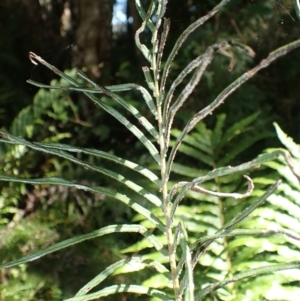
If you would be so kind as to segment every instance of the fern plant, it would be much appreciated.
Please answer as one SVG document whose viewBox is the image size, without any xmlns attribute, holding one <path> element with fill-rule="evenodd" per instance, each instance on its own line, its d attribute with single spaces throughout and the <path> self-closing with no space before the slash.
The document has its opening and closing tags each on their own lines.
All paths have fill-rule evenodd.
<svg viewBox="0 0 300 301">
<path fill-rule="evenodd" d="M 246 222 L 246 226 L 253 222 L 256 227 L 265 227 L 292 232 L 299 228 L 299 192 L 300 172 L 299 168 L 300 148 L 295 142 L 282 131 L 278 124 L 274 123 L 278 138 L 289 153 L 286 153 L 286 159 L 280 158 L 275 162 L 267 162 L 263 165 L 272 172 L 267 172 L 255 178 L 255 183 L 258 193 L 261 193 L 263 189 L 279 175 L 282 180 L 282 183 L 273 195 L 269 197 L 267 202 L 268 206 L 264 206 L 255 211 L 251 220 Z M 266 276 L 259 280 L 267 289 L 265 296 L 271 300 L 297 300 L 300 296 L 300 290 L 297 284 L 300 280 L 299 273 L 294 270 L 284 271 L 279 273 L 272 283 L 268 280 L 271 278 Z M 271 239 L 263 242 L 256 240 L 253 245 L 254 251 L 258 250 L 263 255 L 268 252 L 272 262 L 282 262 L 282 257 L 292 260 L 299 260 L 300 256 L 299 247 L 299 241 L 291 239 L 287 237 L 274 237 Z M 273 152 L 275 149 L 267 149 L 266 152 Z"/>
<path fill-rule="evenodd" d="M 204 73 L 217 53 L 230 57 L 229 69 L 234 68 L 235 56 L 231 50 L 236 48 L 246 56 L 252 57 L 255 53 L 248 47 L 235 41 L 226 41 L 209 46 L 206 51 L 188 64 L 179 74 L 170 87 L 167 86 L 169 74 L 177 54 L 190 34 L 222 9 L 230 0 L 223 0 L 206 15 L 198 19 L 187 28 L 178 39 L 163 65 L 162 57 L 170 26 L 170 20 L 164 18 L 167 7 L 167 0 L 152 0 L 145 9 L 140 0 L 135 0 L 136 7 L 142 19 L 142 26 L 136 31 L 135 43 L 149 64 L 142 68 L 149 89 L 131 83 L 122 85 L 102 87 L 93 82 L 80 70 L 77 74 L 81 80 L 73 78 L 59 70 L 34 53 L 28 53 L 33 64 L 41 64 L 48 68 L 68 82 L 68 86 L 49 86 L 28 80 L 28 82 L 42 88 L 82 92 L 100 108 L 115 118 L 137 138 L 159 169 L 160 174 L 126 158 L 122 158 L 107 152 L 58 143 L 29 141 L 6 132 L 0 131 L 2 142 L 59 157 L 92 171 L 106 176 L 114 183 L 124 186 L 124 190 L 115 190 L 111 188 L 81 183 L 57 177 L 34 178 L 21 178 L 14 175 L 0 175 L 0 180 L 35 185 L 60 185 L 107 196 L 118 200 L 139 214 L 144 220 L 136 223 L 111 225 L 92 232 L 64 240 L 42 250 L 13 261 L 1 264 L 1 268 L 8 268 L 33 261 L 43 256 L 93 238 L 116 233 L 135 233 L 145 237 L 149 247 L 156 249 L 148 257 L 143 255 L 124 258 L 108 267 L 80 289 L 74 297 L 66 299 L 70 301 L 93 300 L 113 294 L 124 292 L 149 295 L 160 300 L 178 300 L 231 299 L 247 292 L 234 292 L 235 288 L 229 285 L 243 279 L 254 278 L 279 271 L 300 268 L 299 260 L 282 259 L 279 263 L 269 264 L 258 264 L 248 269 L 247 262 L 236 270 L 232 269 L 228 262 L 230 247 L 226 240 L 257 236 L 263 237 L 275 234 L 280 234 L 293 239 L 300 240 L 298 236 L 282 229 L 255 229 L 237 228 L 238 225 L 267 200 L 280 184 L 280 181 L 273 183 L 260 195 L 254 197 L 250 205 L 232 212 L 230 218 L 219 223 L 215 219 L 216 199 L 223 198 L 237 200 L 249 197 L 253 191 L 253 180 L 246 174 L 249 170 L 276 159 L 282 155 L 288 158 L 285 151 L 279 150 L 261 155 L 248 162 L 233 167 L 228 165 L 232 157 L 241 151 L 237 148 L 230 150 L 230 155 L 222 159 L 219 154 L 213 158 L 219 161 L 207 161 L 209 169 L 204 173 L 194 171 L 194 178 L 181 180 L 175 183 L 171 183 L 172 170 L 177 170 L 174 161 L 181 146 L 186 147 L 189 139 L 194 138 L 189 133 L 207 116 L 223 103 L 225 99 L 260 70 L 266 67 L 277 59 L 300 46 L 300 39 L 274 51 L 256 66 L 239 77 L 219 94 L 213 102 L 192 116 L 180 132 L 173 131 L 175 141 L 170 140 L 176 116 L 202 78 Z M 133 283 L 121 283 L 104 287 L 99 286 L 104 280 L 115 273 L 126 273 L 127 266 L 134 267 L 134 271 L 151 270 L 155 275 L 162 274 L 166 280 L 161 288 L 152 287 L 153 281 L 142 283 L 137 280 Z M 85 161 L 81 154 L 107 160 L 137 173 L 155 187 L 145 186 L 143 181 L 133 181 L 121 172 Z M 142 116 L 138 109 L 124 100 L 117 92 L 135 90 L 140 92 L 153 116 L 151 121 Z M 222 139 L 222 118 L 220 116 L 212 136 L 202 125 L 201 133 L 209 135 L 218 152 L 235 132 L 228 130 Z M 193 216 L 193 212 L 181 206 L 183 199 L 189 198 L 191 193 L 199 195 L 200 200 L 206 202 L 197 206 L 194 222 L 186 218 L 187 213 Z M 123 111 L 110 105 L 102 98 L 98 98 L 97 94 L 104 94 L 120 105 L 127 113 L 131 114 L 135 121 L 127 119 Z M 203 161 L 211 151 L 205 143 L 207 139 L 199 135 Z M 248 184 L 244 192 L 233 191 L 243 174 Z M 147 45 L 140 38 L 143 32 L 151 33 L 152 38 Z M 224 192 L 217 189 L 223 189 L 224 176 L 228 181 Z M 201 210 L 207 213 L 208 220 L 203 220 Z M 187 85 L 181 86 L 187 78 Z M 225 269 L 224 263 L 229 264 Z"/>
</svg>

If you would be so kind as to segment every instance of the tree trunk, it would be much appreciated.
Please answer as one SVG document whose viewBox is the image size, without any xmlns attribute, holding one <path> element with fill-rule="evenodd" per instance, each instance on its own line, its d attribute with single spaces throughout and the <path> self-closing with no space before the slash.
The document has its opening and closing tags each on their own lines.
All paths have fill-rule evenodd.
<svg viewBox="0 0 300 301">
<path fill-rule="evenodd" d="M 80 68 L 84 67 L 88 67 L 89 71 L 89 75 L 95 79 L 99 79 L 102 73 L 108 73 L 111 58 L 112 38 L 112 24 L 113 0 L 78 0 L 78 4 L 76 34 L 76 43 L 74 47 L 73 58 L 73 66 Z"/>
</svg>

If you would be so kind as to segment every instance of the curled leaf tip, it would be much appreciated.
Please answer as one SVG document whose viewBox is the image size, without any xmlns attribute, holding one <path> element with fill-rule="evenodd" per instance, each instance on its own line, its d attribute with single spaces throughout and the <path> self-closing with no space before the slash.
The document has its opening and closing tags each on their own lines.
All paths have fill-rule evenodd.
<svg viewBox="0 0 300 301">
<path fill-rule="evenodd" d="M 29 60 L 30 60 L 32 64 L 37 65 L 39 64 L 35 61 L 36 56 L 37 55 L 32 52 L 29 52 Z"/>
</svg>

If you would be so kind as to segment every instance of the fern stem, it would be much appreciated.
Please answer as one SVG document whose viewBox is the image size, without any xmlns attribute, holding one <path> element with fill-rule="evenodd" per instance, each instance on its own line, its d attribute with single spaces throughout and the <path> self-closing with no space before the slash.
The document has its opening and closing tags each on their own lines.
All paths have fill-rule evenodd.
<svg viewBox="0 0 300 301">
<path fill-rule="evenodd" d="M 163 93 L 161 93 L 159 80 L 160 76 L 160 61 L 164 44 L 168 30 L 168 28 L 164 29 L 164 34 L 160 41 L 158 38 L 158 31 L 162 21 L 166 7 L 167 1 L 165 0 L 162 2 L 157 2 L 156 20 L 155 29 L 152 33 L 152 47 L 151 68 L 153 76 L 153 88 L 154 96 L 156 100 L 159 135 L 158 141 L 160 148 L 160 159 L 161 181 L 162 209 L 164 214 L 166 226 L 166 233 L 168 248 L 169 260 L 174 293 L 176 301 L 181 301 L 182 299 L 179 293 L 180 284 L 179 283 L 179 278 L 177 275 L 176 250 L 174 250 L 174 236 L 172 230 L 173 220 L 171 217 L 171 210 L 167 186 L 169 177 L 167 171 L 167 167 L 166 162 L 168 145 L 166 139 L 165 119 L 162 108 Z M 154 5 L 155 1 L 152 1 L 151 5 Z M 150 81 L 146 79 L 148 86 Z"/>
<path fill-rule="evenodd" d="M 171 212 L 169 204 L 168 191 L 167 185 L 168 181 L 168 176 L 166 168 L 166 143 L 164 135 L 164 125 L 162 111 L 162 107 L 159 103 L 158 108 L 158 118 L 159 134 L 159 138 L 161 161 L 161 188 L 163 208 L 166 224 L 166 234 L 168 246 L 169 259 L 172 279 L 174 292 L 176 301 L 182 299 L 178 297 L 178 295 L 180 286 L 178 277 L 176 275 L 176 266 L 177 268 L 176 261 L 175 252 L 173 247 L 174 245 L 174 239 L 172 231 L 172 223 Z"/>
<path fill-rule="evenodd" d="M 162 108 L 162 104 L 159 100 L 160 98 L 159 91 L 158 89 L 158 94 L 155 95 L 157 102 L 157 106 L 159 134 L 160 156 L 161 182 L 162 203 L 163 209 L 166 225 L 166 234 L 168 247 L 169 259 L 172 280 L 175 298 L 176 301 L 180 301 L 182 299 L 179 295 L 179 287 L 180 289 L 179 279 L 176 273 L 177 268 L 176 259 L 176 250 L 174 250 L 174 239 L 172 230 L 172 226 L 173 220 L 171 216 L 171 209 L 169 200 L 167 182 L 168 184 L 168 176 L 166 163 L 167 151 L 167 146 L 165 136 L 165 121 L 163 117 Z"/>
</svg>

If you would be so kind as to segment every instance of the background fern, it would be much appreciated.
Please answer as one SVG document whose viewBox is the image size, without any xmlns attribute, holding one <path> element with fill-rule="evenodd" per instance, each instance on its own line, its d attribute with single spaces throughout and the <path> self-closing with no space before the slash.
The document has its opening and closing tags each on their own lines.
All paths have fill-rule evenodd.
<svg viewBox="0 0 300 301">
<path fill-rule="evenodd" d="M 283 159 L 278 162 L 269 162 L 263 165 L 273 168 L 274 172 L 266 168 L 258 172 L 254 170 L 250 173 L 254 178 L 255 188 L 250 198 L 240 200 L 221 198 L 189 191 L 183 204 L 179 205 L 175 217 L 175 224 L 183 222 L 190 234 L 191 242 L 195 242 L 199 237 L 216 233 L 223 225 L 252 203 L 265 192 L 267 186 L 271 185 L 282 175 L 289 180 L 283 182 L 276 193 L 270 196 L 266 204 L 256 210 L 244 221 L 239 224 L 238 228 L 249 229 L 283 229 L 287 231 L 293 231 L 300 228 L 299 185 L 297 180 Z M 255 113 L 224 130 L 226 122 L 226 114 L 218 115 L 213 129 L 208 129 L 203 121 L 196 126 L 195 130 L 187 135 L 179 150 L 182 155 L 177 157 L 180 163 L 174 162 L 172 171 L 174 182 L 170 181 L 170 188 L 174 185 L 177 179 L 184 177 L 188 180 L 206 174 L 212 169 L 234 162 L 238 163 L 241 159 L 244 160 L 243 152 L 261 140 L 274 135 L 274 133 L 258 129 L 254 125 L 260 113 Z M 287 260 L 300 260 L 299 241 L 280 235 L 262 237 L 246 237 L 222 238 L 210 245 L 209 250 L 199 259 L 199 266 L 195 271 L 195 281 L 201 288 L 212 282 L 220 281 L 225 277 L 272 263 L 281 263 Z M 300 279 L 299 273 L 294 270 L 287 270 L 271 275 L 264 275 L 231 284 L 211 295 L 207 300 L 295 300 L 299 297 L 300 291 L 295 285 Z M 246 189 L 241 173 L 218 178 L 214 181 L 203 183 L 202 187 L 210 191 L 225 192 L 242 191 Z M 165 259 L 157 253 L 149 249 L 150 245 L 145 239 L 127 248 L 123 252 L 139 252 L 145 258 L 150 258 L 165 263 Z M 152 287 L 161 288 L 170 286 L 170 280 L 163 274 L 157 274 L 144 281 L 143 284 Z M 152 225 L 139 214 L 133 220 L 149 228 Z M 293 145 L 287 149 L 293 154 L 300 146 Z M 167 239 L 163 236 L 156 237 L 165 245 Z M 155 209 L 151 212 L 157 216 L 162 216 L 159 210 Z M 172 135 L 177 138 L 180 131 L 172 130 Z"/>
</svg>

